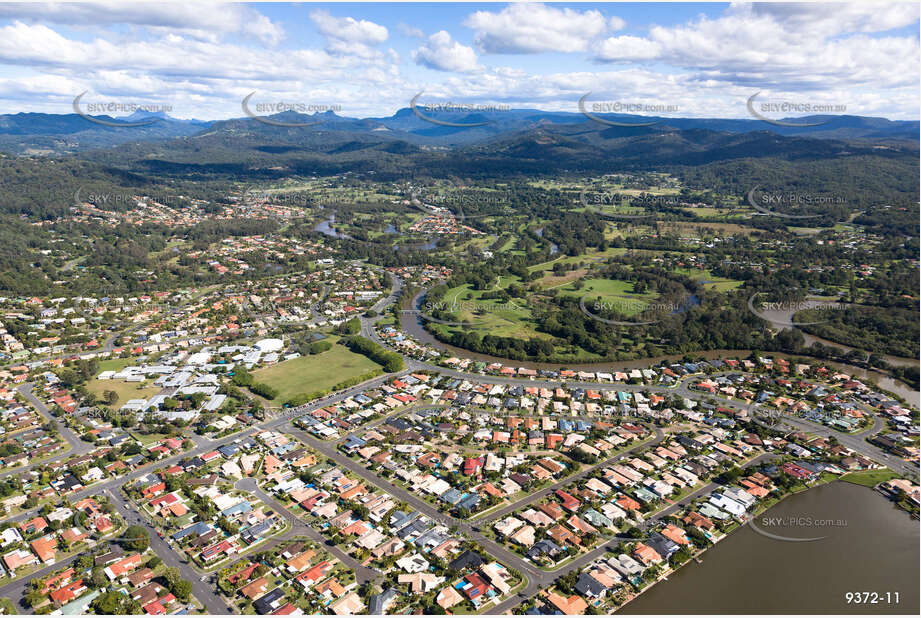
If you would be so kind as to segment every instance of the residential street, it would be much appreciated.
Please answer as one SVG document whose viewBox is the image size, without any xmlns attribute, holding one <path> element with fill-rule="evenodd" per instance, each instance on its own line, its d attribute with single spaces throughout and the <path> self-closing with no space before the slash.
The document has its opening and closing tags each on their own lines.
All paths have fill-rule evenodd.
<svg viewBox="0 0 921 618">
<path fill-rule="evenodd" d="M 110 497 L 120 515 L 130 524 L 140 523 L 151 531 L 151 546 L 167 565 L 177 567 L 192 584 L 194 594 L 212 614 L 225 614 L 233 611 L 215 591 L 211 583 L 200 581 L 201 575 L 184 557 L 179 555 L 127 501 L 119 489 L 156 468 L 168 466 L 183 459 L 203 454 L 264 429 L 275 429 L 290 433 L 340 466 L 436 521 L 455 527 L 480 544 L 488 553 L 525 575 L 529 582 L 520 594 L 489 610 L 498 614 L 509 610 L 547 586 L 562 573 L 582 568 L 606 552 L 608 542 L 553 571 L 542 570 L 482 534 L 480 528 L 504 517 L 591 473 L 596 468 L 608 465 L 661 442 L 666 435 L 656 426 L 650 441 L 591 466 L 584 466 L 581 471 L 500 509 L 479 520 L 460 520 L 444 514 L 418 496 L 376 475 L 338 451 L 336 442 L 323 441 L 291 425 L 291 421 L 307 412 L 333 404 L 408 372 L 425 370 L 483 383 L 518 384 L 551 388 L 564 384 L 559 380 L 528 380 L 480 375 L 456 371 L 406 358 L 406 370 L 395 374 L 386 374 L 297 408 L 289 409 L 248 429 L 214 441 L 193 437 L 195 448 L 131 472 L 123 477 L 102 482 L 69 495 L 70 502 L 104 493 Z M 340 549 L 325 544 L 325 537 L 298 518 L 260 488 L 251 477 L 237 482 L 237 488 L 251 493 L 282 515 L 292 528 L 263 546 L 257 546 L 258 551 L 298 535 L 308 536 L 355 571 L 359 583 L 377 579 L 380 572 L 363 566 Z M 865 438 L 885 429 L 878 417 L 871 428 L 857 435 L 849 435 L 800 419 L 784 417 L 782 422 L 798 429 L 825 436 L 834 436 L 842 444 L 902 474 L 917 473 L 917 467 L 887 455 L 880 449 L 866 442 Z M 55 419 L 32 391 L 34 385 L 27 383 L 17 389 L 46 419 L 54 421 L 70 447 L 69 451 L 56 455 L 55 460 L 89 452 L 93 447 Z M 646 391 L 700 398 L 702 393 L 690 391 L 689 385 L 699 377 L 685 379 L 674 387 L 622 384 L 592 384 L 595 390 Z M 648 526 L 717 486 L 710 483 L 659 512 L 643 525 Z M 0 596 L 21 599 L 29 578 L 0 587 Z M 394 290 L 374 306 L 380 312 L 394 302 L 402 288 L 401 279 L 394 277 Z M 361 335 L 383 344 L 372 328 L 377 319 L 361 317 Z M 59 569 L 73 561 L 73 557 L 54 565 L 45 567 L 32 576 L 40 576 Z M 707 396 L 723 405 L 745 409 L 745 404 L 715 396 Z M 18 522 L 34 515 L 37 508 L 4 520 Z M 364 430 L 385 422 L 388 416 L 358 429 Z M 766 453 L 749 463 L 753 465 L 774 456 Z M 0 477 L 29 469 L 25 467 L 0 473 Z M 748 405 L 747 410 L 757 415 L 757 406 Z"/>
</svg>

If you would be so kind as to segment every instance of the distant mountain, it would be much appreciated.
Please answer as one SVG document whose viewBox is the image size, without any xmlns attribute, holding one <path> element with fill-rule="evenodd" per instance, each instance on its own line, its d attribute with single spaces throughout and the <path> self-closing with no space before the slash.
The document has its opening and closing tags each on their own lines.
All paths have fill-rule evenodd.
<svg viewBox="0 0 921 618">
<path fill-rule="evenodd" d="M 802 125 L 813 124 L 817 126 L 789 126 L 777 125 L 754 119 L 728 119 L 676 118 L 619 114 L 593 114 L 603 120 L 631 124 L 655 123 L 651 127 L 670 127 L 683 130 L 704 129 L 717 132 L 743 133 L 767 131 L 786 136 L 807 136 L 821 139 L 918 141 L 921 124 L 917 121 L 893 121 L 883 118 L 852 116 L 814 116 L 780 120 Z M 550 112 L 528 109 L 471 113 L 463 112 L 429 112 L 417 106 L 417 113 L 410 108 L 401 109 L 390 117 L 373 119 L 391 129 L 398 130 L 439 143 L 455 145 L 474 143 L 488 137 L 510 132 L 532 129 L 547 125 L 579 125 L 587 122 L 599 127 L 611 126 L 589 119 L 580 112 Z M 480 125 L 463 127 L 443 126 L 420 118 L 418 114 L 433 119 L 461 125 Z"/>
<path fill-rule="evenodd" d="M 579 112 L 551 112 L 529 109 L 466 112 L 430 111 L 420 104 L 414 109 L 403 107 L 390 117 L 350 118 L 330 112 L 308 115 L 286 112 L 259 119 L 247 117 L 219 121 L 179 120 L 164 113 L 138 112 L 126 117 L 94 116 L 104 123 L 136 123 L 156 120 L 142 126 L 119 127 L 96 123 L 78 114 L 23 113 L 0 116 L 0 150 L 16 154 L 31 153 L 64 154 L 137 142 L 146 142 L 218 132 L 275 140 L 291 140 L 312 149 L 316 136 L 306 132 L 345 132 L 371 137 L 372 142 L 399 140 L 425 148 L 453 148 L 470 146 L 503 137 L 541 129 L 567 134 L 569 130 L 634 134 L 637 129 L 644 128 L 651 134 L 660 134 L 675 130 L 740 134 L 768 132 L 780 136 L 885 144 L 918 143 L 920 126 L 918 121 L 893 121 L 883 118 L 855 116 L 816 116 L 786 120 L 799 124 L 817 124 L 813 126 L 782 126 L 754 119 L 720 119 L 674 118 L 620 114 L 595 114 L 600 119 L 630 124 L 655 123 L 647 127 L 617 127 L 594 121 Z"/>
<path fill-rule="evenodd" d="M 133 141 L 161 140 L 200 132 L 211 123 L 205 121 L 175 119 L 162 112 L 153 113 L 140 111 L 124 117 L 91 116 L 102 122 L 95 122 L 79 114 L 24 113 L 0 115 L 0 151 L 18 154 L 64 154 L 96 148 L 106 148 Z M 135 125 L 131 126 L 111 126 L 116 124 Z"/>
<path fill-rule="evenodd" d="M 503 116 L 490 124 L 467 128 L 432 124 L 404 109 L 392 118 L 352 119 L 328 112 L 309 116 L 288 112 L 269 117 L 270 123 L 249 117 L 214 122 L 201 132 L 166 140 L 132 141 L 112 148 L 81 152 L 81 158 L 142 173 L 189 179 L 276 179 L 296 175 L 322 175 L 346 172 L 373 173 L 379 178 L 456 175 L 468 177 L 490 177 L 509 173 L 602 172 L 617 170 L 647 170 L 695 166 L 742 159 L 796 161 L 812 161 L 864 156 L 918 159 L 917 141 L 866 138 L 845 140 L 826 137 L 782 135 L 758 121 L 744 122 L 755 131 L 737 132 L 690 126 L 683 128 L 670 121 L 642 127 L 609 126 L 572 113 L 561 119 L 529 112 L 520 114 L 517 121 L 514 113 L 462 114 L 455 116 L 456 122 L 478 122 Z M 856 119 L 855 131 L 872 125 L 865 119 Z M 875 128 L 885 134 L 890 127 L 885 122 Z"/>
</svg>

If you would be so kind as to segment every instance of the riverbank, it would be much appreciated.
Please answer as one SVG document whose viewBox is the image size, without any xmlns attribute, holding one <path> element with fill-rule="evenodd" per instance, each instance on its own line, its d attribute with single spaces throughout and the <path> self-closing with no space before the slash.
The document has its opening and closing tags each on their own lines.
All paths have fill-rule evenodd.
<svg viewBox="0 0 921 618">
<path fill-rule="evenodd" d="M 749 358 L 752 350 L 726 349 L 706 350 L 619 361 L 601 361 L 588 363 L 568 362 L 543 362 L 512 359 L 484 354 L 462 348 L 443 342 L 425 328 L 417 313 L 400 313 L 399 330 L 422 344 L 439 350 L 450 355 L 488 363 L 494 363 L 537 370 L 558 370 L 562 368 L 578 371 L 629 371 L 659 365 L 664 362 L 672 363 L 681 361 L 687 357 L 709 360 L 728 358 Z M 789 360 L 798 359 L 812 360 L 850 375 L 886 394 L 914 406 L 921 406 L 921 393 L 906 382 L 878 370 L 865 368 L 843 362 L 814 357 L 807 354 L 764 350 L 764 354 Z M 412 299 L 411 304 L 416 308 L 425 291 L 421 291 Z"/>
</svg>

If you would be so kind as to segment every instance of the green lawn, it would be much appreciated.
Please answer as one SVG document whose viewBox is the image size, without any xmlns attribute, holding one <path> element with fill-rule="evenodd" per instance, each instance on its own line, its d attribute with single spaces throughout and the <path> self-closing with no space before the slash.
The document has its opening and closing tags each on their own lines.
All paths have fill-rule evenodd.
<svg viewBox="0 0 921 618">
<path fill-rule="evenodd" d="M 99 372 L 110 371 L 115 371 L 117 372 L 134 363 L 134 359 L 130 357 L 126 358 L 115 358 L 99 361 Z"/>
<path fill-rule="evenodd" d="M 112 407 L 118 409 L 126 402 L 131 399 L 148 399 L 158 393 L 161 389 L 155 386 L 150 386 L 151 382 L 137 383 L 126 382 L 122 380 L 101 380 L 95 379 L 88 382 L 86 386 L 87 390 L 94 395 L 101 401 L 103 400 L 103 393 L 106 391 L 115 391 L 118 395 L 118 399 Z"/>
<path fill-rule="evenodd" d="M 599 299 L 602 302 L 609 303 L 620 313 L 627 316 L 633 316 L 642 312 L 650 302 L 655 301 L 656 293 L 647 292 L 640 294 L 633 292 L 633 283 L 627 281 L 589 278 L 581 280 L 582 286 L 578 290 L 575 282 L 559 288 L 560 294 L 582 298 L 588 294 L 586 301 L 587 305 Z"/>
<path fill-rule="evenodd" d="M 708 289 L 724 292 L 732 290 L 742 285 L 744 282 L 715 276 L 705 269 L 700 269 L 676 268 L 675 272 L 699 281 Z"/>
<path fill-rule="evenodd" d="M 883 469 L 858 471 L 849 473 L 841 477 L 840 480 L 869 487 L 873 487 L 882 482 L 890 480 L 900 476 L 890 469 L 885 468 Z"/>
<path fill-rule="evenodd" d="M 442 298 L 447 307 L 456 306 L 456 310 L 452 312 L 456 319 L 448 318 L 449 321 L 465 322 L 472 324 L 466 330 L 477 330 L 497 336 L 526 338 L 544 336 L 534 330 L 534 325 L 528 301 L 524 299 L 516 299 L 506 302 L 496 299 L 481 299 L 485 291 L 472 290 L 468 284 L 447 290 Z M 517 277 L 502 277 L 495 288 L 504 288 L 519 281 Z M 433 323 L 433 328 L 460 329 L 459 326 L 448 327 Z"/>
<path fill-rule="evenodd" d="M 362 355 L 353 353 L 343 346 L 335 345 L 329 350 L 317 355 L 303 356 L 254 371 L 253 375 L 257 382 L 264 382 L 280 391 L 276 401 L 284 401 L 301 394 L 324 391 L 345 380 L 379 369 L 381 366 Z"/>
</svg>

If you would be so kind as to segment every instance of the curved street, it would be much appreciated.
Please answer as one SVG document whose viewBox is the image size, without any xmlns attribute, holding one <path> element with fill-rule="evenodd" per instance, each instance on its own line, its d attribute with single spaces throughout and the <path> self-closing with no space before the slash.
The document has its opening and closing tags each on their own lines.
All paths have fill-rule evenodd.
<svg viewBox="0 0 921 618">
<path fill-rule="evenodd" d="M 661 442 L 666 435 L 656 426 L 652 439 L 567 477 L 540 491 L 509 504 L 479 520 L 460 520 L 446 515 L 416 495 L 381 478 L 338 451 L 336 442 L 322 441 L 290 424 L 297 417 L 338 402 L 407 373 L 424 370 L 483 383 L 517 384 L 550 388 L 572 383 L 559 380 L 509 378 L 456 371 L 404 356 L 406 367 L 403 371 L 381 376 L 298 407 L 290 409 L 240 432 L 219 440 L 196 440 L 193 449 L 132 471 L 122 477 L 104 481 L 70 494 L 68 500 L 106 493 L 121 516 L 129 523 L 139 523 L 151 530 L 151 545 L 168 566 L 177 566 L 184 578 L 192 582 L 194 594 L 212 614 L 228 614 L 233 610 L 209 583 L 201 581 L 202 574 L 155 532 L 149 522 L 137 513 L 124 496 L 120 488 L 156 468 L 168 466 L 183 459 L 200 455 L 264 429 L 277 429 L 293 434 L 309 446 L 369 483 L 389 493 L 434 520 L 457 528 L 476 541 L 491 554 L 527 577 L 528 583 L 520 593 L 491 609 L 491 613 L 503 613 L 538 593 L 563 573 L 582 568 L 604 554 L 614 537 L 554 570 L 542 570 L 481 533 L 480 528 L 538 500 L 588 474 L 597 467 L 605 466 Z M 782 422 L 798 429 L 822 436 L 834 436 L 841 444 L 901 474 L 917 474 L 917 466 L 889 456 L 865 440 L 886 428 L 881 419 L 875 417 L 873 426 L 857 434 L 845 434 L 798 418 L 784 417 Z M 291 528 L 260 550 L 297 535 L 308 536 L 356 571 L 358 582 L 373 581 L 379 577 L 379 572 L 361 565 L 345 552 L 325 545 L 325 537 L 299 519 L 258 486 L 253 478 L 237 482 L 239 488 L 253 494 L 284 517 Z M 693 391 L 688 386 L 700 377 L 691 377 L 672 387 L 625 384 L 590 384 L 596 390 L 641 391 L 676 394 L 683 397 L 705 397 L 728 407 L 748 410 L 760 424 L 769 426 L 759 415 L 757 406 Z M 33 384 L 25 383 L 17 389 L 46 419 L 54 422 L 70 447 L 68 451 L 55 455 L 54 460 L 88 452 L 94 448 L 53 417 L 47 408 L 33 393 Z M 1 587 L 0 596 L 21 599 L 29 579 L 55 571 L 72 562 L 77 557 L 72 557 Z M 646 519 L 646 527 L 717 486 L 711 482 Z M 403 288 L 403 280 L 391 274 L 393 285 L 391 293 L 372 307 L 379 314 L 397 301 Z M 386 347 L 373 326 L 380 318 L 361 316 L 361 335 Z M 35 515 L 37 508 L 3 520 L 14 523 Z M 774 456 L 766 453 L 746 465 L 755 465 Z M 3 472 L 0 476 L 23 472 L 32 466 Z M 105 344 L 110 348 L 117 336 L 113 335 Z"/>
</svg>

